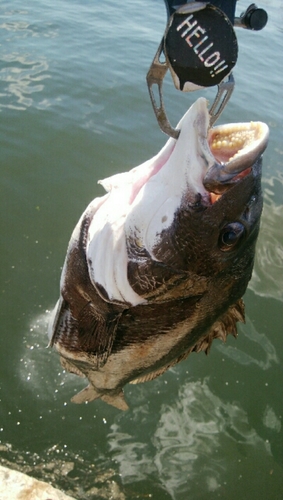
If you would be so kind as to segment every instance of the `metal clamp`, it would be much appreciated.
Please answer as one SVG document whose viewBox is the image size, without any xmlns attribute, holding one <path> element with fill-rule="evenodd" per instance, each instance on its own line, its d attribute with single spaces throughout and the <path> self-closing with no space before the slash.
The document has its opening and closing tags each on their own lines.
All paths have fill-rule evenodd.
<svg viewBox="0 0 283 500">
<path fill-rule="evenodd" d="M 214 101 L 209 111 L 210 117 L 211 115 L 210 122 L 211 127 L 219 117 L 225 107 L 231 96 L 235 86 L 235 81 L 232 73 L 230 73 L 227 81 L 222 81 L 218 86 L 218 91 Z"/>
<path fill-rule="evenodd" d="M 146 77 L 147 83 L 152 104 L 158 123 L 162 131 L 175 139 L 178 139 L 180 131 L 172 127 L 169 121 L 165 110 L 163 98 L 162 89 L 163 80 L 168 69 L 168 66 L 166 62 L 161 62 L 160 57 L 163 51 L 163 47 L 164 39 L 162 39 L 152 63 Z M 158 88 L 158 93 L 159 103 L 158 105 L 155 97 L 153 88 L 156 84 Z"/>
<path fill-rule="evenodd" d="M 245 12 L 238 18 L 234 18 L 235 2 L 231 0 L 230 6 L 233 11 L 233 17 L 230 11 L 231 22 L 220 9 L 215 6 L 219 4 L 219 0 L 215 0 L 210 3 L 187 0 L 189 2 L 180 6 L 178 0 L 164 0 L 166 5 L 169 18 L 166 30 L 147 74 L 146 78 L 151 101 L 159 126 L 163 132 L 175 139 L 179 136 L 180 131 L 171 125 L 166 113 L 163 99 L 162 86 L 167 71 L 169 68 L 175 85 L 178 90 L 192 91 L 211 86 L 217 85 L 218 89 L 216 96 L 210 110 L 210 125 L 214 124 L 224 109 L 232 94 L 235 84 L 232 70 L 237 60 L 237 41 L 232 26 L 256 30 L 262 29 L 267 21 L 267 14 L 263 9 L 259 9 L 255 4 L 251 4 Z M 223 34 L 223 44 L 219 33 Z M 225 29 L 229 30 L 226 34 Z M 222 73 L 223 78 L 220 82 Z"/>
<path fill-rule="evenodd" d="M 164 104 L 162 88 L 164 78 L 168 68 L 167 62 L 161 62 L 160 57 L 163 51 L 163 46 L 164 40 L 162 39 L 146 77 L 147 83 L 152 104 L 159 126 L 164 133 L 177 140 L 181 131 L 172 127 L 167 116 Z M 211 117 L 210 120 L 211 127 L 219 117 L 230 98 L 234 89 L 235 83 L 234 78 L 231 72 L 227 81 L 222 81 L 218 86 L 218 91 L 214 101 L 209 111 Z M 158 89 L 158 105 L 154 92 L 154 86 L 156 85 Z"/>
</svg>

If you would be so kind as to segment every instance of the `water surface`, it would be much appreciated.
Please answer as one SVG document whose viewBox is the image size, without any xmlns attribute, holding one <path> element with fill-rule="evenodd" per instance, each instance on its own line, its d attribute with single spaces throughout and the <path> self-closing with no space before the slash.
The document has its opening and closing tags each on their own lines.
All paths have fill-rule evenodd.
<svg viewBox="0 0 283 500">
<path fill-rule="evenodd" d="M 269 12 L 269 24 L 259 33 L 237 30 L 240 52 L 235 72 L 236 91 L 219 122 L 262 120 L 269 124 L 271 134 L 269 145 L 264 157 L 263 184 L 265 203 L 253 277 L 245 297 L 247 325 L 239 326 L 239 339 L 229 338 L 226 344 L 214 342 L 210 355 L 194 355 L 155 381 L 124 389 L 131 409 L 123 413 L 101 402 L 77 406 L 70 403 L 70 398 L 84 383 L 61 369 L 58 356 L 47 348 L 46 327 L 50 311 L 57 299 L 61 268 L 72 229 L 89 201 L 103 192 L 96 180 L 140 164 L 157 152 L 167 139 L 159 130 L 152 111 L 145 82 L 145 76 L 165 28 L 166 14 L 162 0 L 92 2 L 87 0 L 10 2 L 3 0 L 0 8 L 1 231 L 1 278 L 0 421 L 1 459 L 34 475 L 49 480 L 80 499 L 107 497 L 131 499 L 139 498 L 176 499 L 280 500 L 283 496 L 283 403 L 282 336 L 283 298 L 283 161 L 282 128 L 283 3 L 279 0 L 262 1 L 260 5 Z M 165 104 L 172 123 L 176 123 L 194 100 L 202 94 L 212 100 L 216 89 L 184 95 L 176 91 L 169 76 L 164 85 Z M 239 1 L 239 13 L 248 6 Z"/>
</svg>

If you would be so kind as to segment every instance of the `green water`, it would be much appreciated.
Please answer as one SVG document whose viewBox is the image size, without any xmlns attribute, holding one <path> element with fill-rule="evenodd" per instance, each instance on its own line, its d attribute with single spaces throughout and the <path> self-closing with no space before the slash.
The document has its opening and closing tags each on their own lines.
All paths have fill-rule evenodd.
<svg viewBox="0 0 283 500">
<path fill-rule="evenodd" d="M 220 122 L 263 120 L 270 126 L 270 143 L 264 156 L 263 183 L 265 203 L 253 277 L 245 297 L 247 325 L 239 326 L 239 339 L 229 338 L 226 345 L 216 340 L 209 355 L 194 355 L 152 383 L 125 387 L 126 397 L 131 409 L 124 414 L 100 401 L 78 407 L 68 401 L 85 384 L 76 377 L 62 371 L 57 354 L 47 348 L 46 327 L 51 309 L 57 300 L 61 268 L 72 229 L 90 200 L 104 191 L 96 183 L 98 179 L 135 166 L 154 155 L 167 139 L 159 130 L 152 111 L 145 82 L 145 76 L 164 30 L 166 18 L 163 2 L 155 0 L 117 2 L 33 0 L 25 2 L 3 0 L 0 6 L 1 246 L 0 456 L 3 461 L 60 486 L 80 499 L 110 497 L 110 487 L 116 486 L 113 498 L 185 499 L 276 500 L 283 498 L 283 372 L 282 367 L 283 271 L 283 162 L 282 127 L 283 3 L 278 0 L 264 1 L 259 5 L 269 11 L 269 23 L 261 33 L 238 30 L 240 53 L 235 72 L 236 90 Z M 201 95 L 213 98 L 216 89 L 184 95 L 176 91 L 169 76 L 164 86 L 165 103 L 171 122 L 176 123 L 192 102 Z M 239 13 L 248 6 L 239 1 Z M 66 472 L 64 461 L 71 465 Z"/>
</svg>

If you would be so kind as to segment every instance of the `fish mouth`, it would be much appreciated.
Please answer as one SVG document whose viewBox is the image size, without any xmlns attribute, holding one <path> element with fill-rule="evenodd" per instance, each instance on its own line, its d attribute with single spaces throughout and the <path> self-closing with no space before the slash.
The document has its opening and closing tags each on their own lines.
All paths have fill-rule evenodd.
<svg viewBox="0 0 283 500">
<path fill-rule="evenodd" d="M 208 130 L 207 140 L 209 148 L 215 160 L 214 164 L 209 167 L 204 177 L 203 182 L 205 189 L 213 195 L 220 195 L 242 179 L 251 172 L 252 168 L 263 153 L 267 146 L 269 134 L 269 128 L 264 122 L 249 122 L 247 123 L 234 123 L 216 126 Z"/>
<path fill-rule="evenodd" d="M 269 135 L 269 128 L 265 123 L 257 121 L 233 123 L 210 127 L 210 118 L 207 100 L 202 97 L 196 100 L 176 126 L 181 131 L 177 140 L 171 138 L 158 155 L 159 161 L 162 165 L 163 176 L 168 169 L 168 182 L 177 182 L 172 177 L 172 172 L 178 168 L 178 177 L 180 181 L 180 193 L 185 185 L 186 187 L 185 201 L 192 206 L 199 206 L 199 201 L 195 202 L 194 200 L 200 200 L 203 206 L 207 206 L 217 200 L 220 195 L 227 191 L 234 185 L 239 182 L 251 172 L 255 175 L 260 172 L 259 160 L 267 146 Z M 168 154 L 164 163 L 162 162 L 165 150 Z"/>
</svg>

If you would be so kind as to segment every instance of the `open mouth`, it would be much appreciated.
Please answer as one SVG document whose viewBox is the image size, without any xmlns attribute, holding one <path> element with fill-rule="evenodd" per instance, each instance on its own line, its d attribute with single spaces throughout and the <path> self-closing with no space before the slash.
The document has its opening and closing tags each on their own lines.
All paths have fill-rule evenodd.
<svg viewBox="0 0 283 500">
<path fill-rule="evenodd" d="M 212 202 L 216 199 L 233 184 L 243 178 L 251 171 L 252 167 L 265 150 L 268 142 L 269 130 L 267 124 L 260 122 L 251 122 L 247 123 L 235 123 L 217 126 L 208 131 L 208 144 L 211 152 L 215 159 L 215 163 L 208 170 L 204 178 L 203 183 L 206 189 L 212 193 Z"/>
<path fill-rule="evenodd" d="M 127 206 L 127 212 L 133 204 L 140 203 L 142 196 L 148 206 L 155 205 L 149 210 L 154 211 L 159 203 L 165 203 L 167 199 L 178 200 L 186 189 L 190 192 L 192 201 L 197 195 L 210 204 L 215 202 L 223 192 L 227 191 L 232 185 L 239 181 L 249 173 L 266 148 L 268 142 L 269 130 L 267 125 L 262 122 L 232 123 L 209 128 L 209 122 L 210 118 L 206 98 L 199 98 L 186 113 L 177 125 L 180 134 L 177 140 L 170 138 L 165 145 L 156 156 L 129 171 L 112 176 L 99 182 L 107 191 L 118 192 L 123 192 L 123 200 Z M 157 198 L 158 186 L 162 186 L 162 194 L 158 194 L 160 202 Z M 172 201 L 172 213 L 177 209 L 178 201 L 174 206 Z M 147 197 L 143 190 L 148 184 L 146 192 L 151 194 Z M 151 190 L 149 183 L 154 184 Z"/>
<path fill-rule="evenodd" d="M 237 123 L 217 126 L 209 130 L 209 135 L 208 139 L 210 148 L 215 158 L 222 163 L 228 163 L 232 161 L 236 161 L 239 157 L 243 158 L 244 155 L 251 155 L 253 156 L 258 154 L 256 150 L 262 148 L 261 144 L 266 132 L 266 125 L 261 122 L 252 122 L 248 123 Z"/>
<path fill-rule="evenodd" d="M 267 124 L 260 122 L 234 123 L 216 126 L 210 129 L 210 119 L 206 98 L 199 98 L 184 115 L 176 127 L 181 131 L 177 140 L 170 139 L 157 156 L 150 161 L 151 169 L 149 177 L 154 177 L 161 169 L 162 179 L 172 186 L 170 197 L 175 185 L 179 180 L 179 193 L 186 191 L 185 199 L 189 204 L 194 205 L 194 200 L 201 198 L 204 205 L 215 202 L 221 194 L 225 192 L 251 172 L 258 162 L 268 143 L 269 130 Z"/>
</svg>

